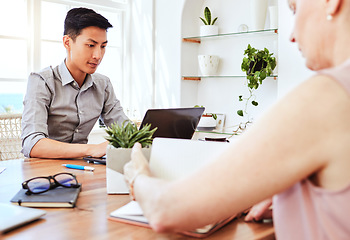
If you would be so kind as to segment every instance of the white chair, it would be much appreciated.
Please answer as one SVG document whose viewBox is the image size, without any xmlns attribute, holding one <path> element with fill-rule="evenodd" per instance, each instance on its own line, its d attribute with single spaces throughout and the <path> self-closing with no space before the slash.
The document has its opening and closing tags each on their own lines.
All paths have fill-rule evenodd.
<svg viewBox="0 0 350 240">
<path fill-rule="evenodd" d="M 7 160 L 23 158 L 24 157 L 21 151 L 21 124 L 22 114 L 0 114 L 0 160 Z"/>
</svg>

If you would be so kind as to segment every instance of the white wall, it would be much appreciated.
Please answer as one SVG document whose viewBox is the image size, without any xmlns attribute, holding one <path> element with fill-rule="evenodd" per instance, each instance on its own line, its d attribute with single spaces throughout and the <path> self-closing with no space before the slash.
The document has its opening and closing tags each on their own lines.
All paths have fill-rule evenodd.
<svg viewBox="0 0 350 240">
<path fill-rule="evenodd" d="M 198 64 L 197 55 L 204 54 L 216 55 L 220 57 L 220 62 L 217 76 L 243 76 L 246 74 L 240 68 L 243 57 L 244 51 L 249 44 L 258 49 L 267 48 L 277 56 L 278 54 L 278 35 L 271 35 L 267 36 L 257 35 L 245 35 L 238 37 L 229 37 L 206 40 L 202 39 L 200 44 L 190 43 L 182 43 L 182 74 L 192 76 L 200 75 Z M 239 95 L 248 95 L 245 77 L 234 78 L 202 78 L 200 82 L 190 81 L 182 81 L 181 96 L 181 106 L 193 106 L 197 104 L 205 106 L 207 112 L 222 113 L 226 115 L 226 126 L 230 126 L 238 124 L 243 120 L 236 114 L 237 110 L 242 108 L 242 102 L 237 101 Z M 187 0 L 184 7 L 182 22 L 182 31 L 183 37 L 198 36 L 200 27 L 202 24 L 198 16 L 203 16 L 203 10 L 207 5 L 211 10 L 213 17 L 218 17 L 216 24 L 219 28 L 219 33 L 233 33 L 238 31 L 238 27 L 242 24 L 246 24 L 250 28 L 252 28 L 251 23 L 250 1 L 214 0 L 198 1 L 200 0 Z M 259 107 L 252 107 L 248 110 L 255 119 L 277 99 L 277 81 L 272 78 L 268 78 L 256 92 L 257 100 L 259 103 Z M 265 25 L 265 29 L 269 29 L 269 19 L 267 14 L 267 20 Z M 269 5 L 274 5 L 278 2 L 273 1 L 269 1 Z"/>
<path fill-rule="evenodd" d="M 142 119 L 144 113 L 148 108 L 152 107 L 154 91 L 153 87 L 154 75 L 153 68 L 154 70 L 154 26 L 155 26 L 153 17 L 154 11 L 154 0 L 131 0 L 130 6 L 131 10 L 130 29 L 130 50 L 128 54 L 129 58 L 128 61 L 130 62 L 129 79 L 131 83 L 131 88 L 126 90 L 129 94 L 129 106 L 131 106 L 129 116 L 136 119 Z"/>
<path fill-rule="evenodd" d="M 279 2 L 279 50 L 278 48 L 279 56 L 278 61 L 279 67 L 278 90 L 278 96 L 279 98 L 286 94 L 289 90 L 293 88 L 312 74 L 314 74 L 306 68 L 304 59 L 299 51 L 296 43 L 292 43 L 289 41 L 293 28 L 293 24 L 294 18 L 292 12 L 289 8 L 287 1 L 288 0 L 284 0 Z"/>
<path fill-rule="evenodd" d="M 131 111 L 136 110 L 136 118 L 141 119 L 148 108 L 154 108 L 177 107 L 180 105 L 181 53 L 181 19 L 184 0 L 169 1 L 157 0 L 131 0 L 130 39 L 131 39 L 130 60 L 131 65 L 130 72 L 130 80 L 132 83 L 132 88 L 128 90 L 130 93 L 130 100 L 132 107 Z"/>
<path fill-rule="evenodd" d="M 185 0 L 166 1 L 162 0 L 156 0 L 156 16 L 155 20 L 156 24 L 155 41 L 155 99 L 154 107 L 158 108 L 175 107 L 179 107 L 180 103 L 180 97 L 181 87 L 180 83 L 181 75 L 181 21 L 183 5 Z"/>
<path fill-rule="evenodd" d="M 256 114 L 259 115 L 277 99 L 277 93 L 280 97 L 312 73 L 304 65 L 304 61 L 300 55 L 295 44 L 289 43 L 289 38 L 292 27 L 293 18 L 287 4 L 287 0 L 279 1 L 279 25 L 278 44 L 269 37 L 264 40 L 257 38 L 238 38 L 234 43 L 224 40 L 218 45 L 224 45 L 223 49 L 204 44 L 194 48 L 192 43 L 182 43 L 182 37 L 198 35 L 201 23 L 198 17 L 203 15 L 204 6 L 209 6 L 214 16 L 219 16 L 217 23 L 220 32 L 235 32 L 240 24 L 244 23 L 250 25 L 249 1 L 227 0 L 178 0 L 174 1 L 154 0 L 131 0 L 132 12 L 130 34 L 132 47 L 130 53 L 131 58 L 130 81 L 132 81 L 132 88 L 130 92 L 130 100 L 134 109 L 138 110 L 137 118 L 141 118 L 148 108 L 191 106 L 198 104 L 206 106 L 209 112 L 217 112 L 227 114 L 229 122 L 233 122 L 236 110 L 237 98 L 246 88 L 242 79 L 203 79 L 200 83 L 193 81 L 182 81 L 180 76 L 190 74 L 198 74 L 197 54 L 208 50 L 220 55 L 222 59 L 222 65 L 219 70 L 222 75 L 230 72 L 235 74 L 240 72 L 240 62 L 243 56 L 243 52 L 248 42 L 259 48 L 266 46 L 278 56 L 278 80 L 267 79 L 257 93 L 260 105 Z M 277 0 L 269 0 L 269 5 L 277 4 Z M 267 17 L 266 28 L 269 22 Z"/>
</svg>

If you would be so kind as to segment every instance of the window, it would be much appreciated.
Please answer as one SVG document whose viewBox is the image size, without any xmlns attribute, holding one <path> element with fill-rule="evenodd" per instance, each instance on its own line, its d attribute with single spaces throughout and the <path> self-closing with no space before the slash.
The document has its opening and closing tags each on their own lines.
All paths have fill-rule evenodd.
<svg viewBox="0 0 350 240">
<path fill-rule="evenodd" d="M 22 102 L 26 89 L 27 78 L 30 72 L 37 71 L 48 66 L 55 66 L 59 64 L 64 60 L 66 53 L 62 43 L 63 29 L 64 20 L 68 10 L 77 7 L 85 7 L 93 9 L 108 19 L 114 28 L 108 29 L 108 44 L 105 56 L 97 71 L 109 77 L 115 87 L 116 93 L 119 99 L 123 102 L 123 96 L 122 87 L 124 82 L 125 56 L 125 27 L 127 11 L 127 0 L 110 0 L 88 1 L 60 0 L 0 0 L 1 7 L 0 12 L 0 48 L 2 55 L 0 59 L 0 113 L 7 112 L 22 112 L 23 108 Z"/>
</svg>

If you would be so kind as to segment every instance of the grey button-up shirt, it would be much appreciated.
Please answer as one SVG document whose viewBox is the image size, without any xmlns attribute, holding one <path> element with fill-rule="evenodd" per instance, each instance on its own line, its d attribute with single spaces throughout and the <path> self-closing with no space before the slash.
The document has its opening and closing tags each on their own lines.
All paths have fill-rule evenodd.
<svg viewBox="0 0 350 240">
<path fill-rule="evenodd" d="M 69 72 L 64 62 L 54 68 L 48 67 L 37 73 L 31 73 L 28 79 L 27 91 L 24 100 L 24 107 L 22 119 L 22 152 L 26 157 L 30 157 L 31 148 L 42 138 L 48 138 L 67 143 L 87 143 L 89 135 L 99 116 L 108 127 L 114 122 L 122 123 L 129 118 L 124 113 L 119 101 L 116 97 L 110 80 L 106 76 L 96 73 L 92 75 L 88 74 L 81 89 Z"/>
</svg>

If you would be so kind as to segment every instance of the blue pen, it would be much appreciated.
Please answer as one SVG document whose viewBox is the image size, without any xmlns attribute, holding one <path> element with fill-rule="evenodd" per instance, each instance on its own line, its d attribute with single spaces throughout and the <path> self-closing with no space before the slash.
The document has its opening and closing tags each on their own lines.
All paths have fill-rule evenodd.
<svg viewBox="0 0 350 240">
<path fill-rule="evenodd" d="M 62 164 L 62 166 L 64 166 L 68 168 L 74 169 L 85 170 L 94 171 L 95 168 L 88 166 L 75 165 L 71 164 Z"/>
</svg>

